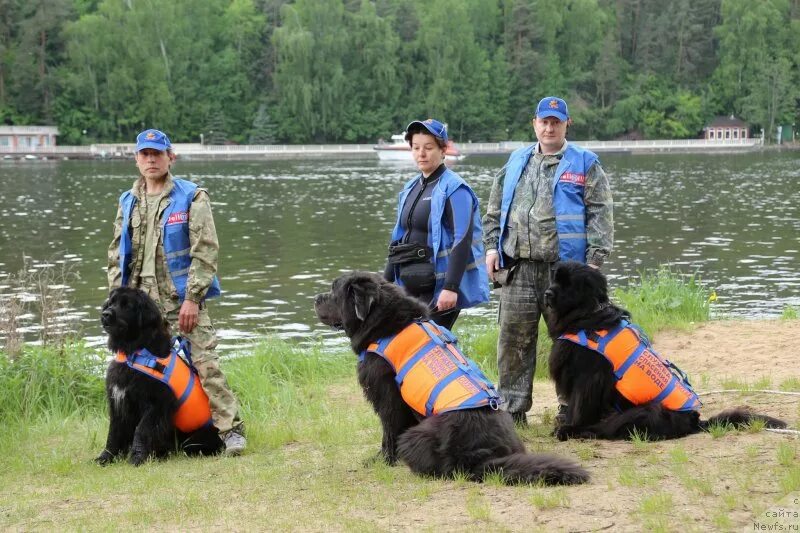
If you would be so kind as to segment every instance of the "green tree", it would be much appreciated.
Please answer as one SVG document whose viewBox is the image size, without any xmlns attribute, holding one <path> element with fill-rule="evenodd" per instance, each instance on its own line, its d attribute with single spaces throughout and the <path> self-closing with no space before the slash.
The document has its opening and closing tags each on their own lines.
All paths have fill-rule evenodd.
<svg viewBox="0 0 800 533">
<path fill-rule="evenodd" d="M 276 110 L 285 137 L 295 142 L 336 138 L 338 130 L 344 125 L 344 110 L 347 104 L 347 82 L 343 65 L 344 57 L 353 51 L 347 47 L 347 34 L 341 30 L 344 26 L 344 9 L 341 0 L 298 0 L 292 4 L 286 4 L 281 9 L 281 26 L 275 30 L 273 39 L 278 61 L 275 74 L 276 94 L 279 104 Z"/>
<path fill-rule="evenodd" d="M 734 112 L 753 124 L 764 128 L 768 140 L 772 139 L 775 127 L 784 120 L 791 121 L 797 112 L 798 91 L 798 48 L 800 44 L 800 27 L 797 20 L 792 18 L 793 5 L 785 0 L 769 0 L 753 3 L 742 0 L 722 0 L 722 24 L 715 29 L 720 41 L 720 62 L 712 80 L 713 103 L 718 111 L 723 113 Z"/>
<path fill-rule="evenodd" d="M 259 107 L 253 121 L 248 140 L 248 143 L 257 145 L 268 144 L 274 144 L 276 140 L 276 136 L 277 128 L 275 124 L 272 120 L 267 109 L 267 104 L 262 103 Z"/>
</svg>

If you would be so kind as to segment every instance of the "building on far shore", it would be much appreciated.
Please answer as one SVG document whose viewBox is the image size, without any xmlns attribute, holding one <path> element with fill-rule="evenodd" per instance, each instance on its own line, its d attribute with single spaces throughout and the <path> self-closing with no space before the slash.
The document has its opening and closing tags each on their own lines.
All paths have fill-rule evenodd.
<svg viewBox="0 0 800 533">
<path fill-rule="evenodd" d="M 21 151 L 43 147 L 49 147 L 56 146 L 56 137 L 59 133 L 57 127 L 53 126 L 12 126 L 0 125 L 0 152 L 5 151 Z"/>
<path fill-rule="evenodd" d="M 729 116 L 719 116 L 715 118 L 703 128 L 705 140 L 736 140 L 749 138 L 749 125 L 743 121 L 731 115 Z"/>
</svg>

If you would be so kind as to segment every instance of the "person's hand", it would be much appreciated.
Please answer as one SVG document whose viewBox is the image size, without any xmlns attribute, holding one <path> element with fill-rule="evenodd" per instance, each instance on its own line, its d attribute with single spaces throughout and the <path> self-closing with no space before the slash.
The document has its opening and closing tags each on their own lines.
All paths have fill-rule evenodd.
<svg viewBox="0 0 800 533">
<path fill-rule="evenodd" d="M 485 258 L 486 268 L 490 281 L 495 281 L 495 272 L 500 269 L 500 261 L 499 254 L 496 253 L 492 254 L 487 254 Z"/>
<path fill-rule="evenodd" d="M 440 293 L 437 302 L 437 309 L 439 312 L 446 311 L 455 307 L 457 302 L 458 293 L 450 290 L 444 289 Z"/>
<path fill-rule="evenodd" d="M 181 332 L 190 333 L 198 323 L 199 309 L 199 304 L 187 299 L 182 304 L 179 314 L 179 328 Z"/>
</svg>

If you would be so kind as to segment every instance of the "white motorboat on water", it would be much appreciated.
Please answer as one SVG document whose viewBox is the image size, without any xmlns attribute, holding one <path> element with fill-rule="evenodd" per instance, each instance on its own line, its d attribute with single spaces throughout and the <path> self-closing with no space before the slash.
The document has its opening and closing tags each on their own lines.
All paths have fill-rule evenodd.
<svg viewBox="0 0 800 533">
<path fill-rule="evenodd" d="M 411 153 L 411 149 L 408 143 L 405 139 L 405 134 L 396 134 L 391 136 L 391 142 L 380 141 L 373 148 L 381 161 L 396 161 L 413 163 L 413 159 Z M 457 161 L 463 159 L 464 157 L 452 141 L 448 141 L 445 151 L 445 158 L 449 161 Z"/>
</svg>

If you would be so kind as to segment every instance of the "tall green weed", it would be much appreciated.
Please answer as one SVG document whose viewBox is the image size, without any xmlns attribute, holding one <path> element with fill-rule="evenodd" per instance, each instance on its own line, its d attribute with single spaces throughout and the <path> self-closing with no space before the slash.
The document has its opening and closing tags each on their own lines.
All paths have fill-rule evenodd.
<svg viewBox="0 0 800 533">
<path fill-rule="evenodd" d="M 639 279 L 633 282 L 627 287 L 614 288 L 612 298 L 622 307 L 631 312 L 633 320 L 648 334 L 653 334 L 660 330 L 671 328 L 685 328 L 694 323 L 706 321 L 710 318 L 710 302 L 713 298 L 705 288 L 701 286 L 696 275 L 687 275 L 664 268 L 655 271 L 641 273 Z"/>
<path fill-rule="evenodd" d="M 106 364 L 104 356 L 80 343 L 66 343 L 60 346 L 27 346 L 13 359 L 0 351 L 0 422 L 27 421 L 45 416 L 95 413 L 102 409 L 104 402 L 104 371 Z"/>
</svg>

